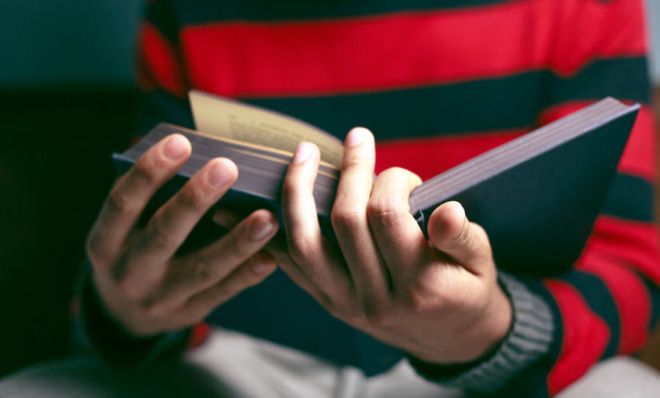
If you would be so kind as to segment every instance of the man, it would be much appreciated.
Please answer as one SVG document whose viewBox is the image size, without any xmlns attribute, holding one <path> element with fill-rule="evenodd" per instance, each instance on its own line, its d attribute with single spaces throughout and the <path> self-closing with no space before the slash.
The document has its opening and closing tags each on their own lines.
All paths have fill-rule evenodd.
<svg viewBox="0 0 660 398">
<path fill-rule="evenodd" d="M 311 189 L 319 159 L 318 149 L 307 143 L 299 144 L 282 191 L 287 245 L 271 241 L 278 228 L 273 215 L 261 209 L 241 220 L 221 211 L 213 219 L 231 230 L 226 236 L 196 251 L 177 252 L 202 215 L 228 190 L 239 172 L 229 160 L 216 158 L 199 171 L 185 187 L 143 224 L 138 220 L 153 193 L 188 159 L 191 146 L 180 136 L 170 136 L 150 150 L 113 188 L 89 237 L 88 256 L 92 271 L 82 300 L 81 334 L 108 360 L 130 364 L 147 363 L 181 348 L 192 332 L 186 330 L 219 306 L 221 325 L 248 332 L 255 331 L 244 320 L 254 314 L 245 297 L 253 297 L 272 280 L 227 302 L 247 288 L 260 283 L 279 266 L 291 280 L 336 319 L 314 318 L 317 323 L 344 335 L 324 336 L 322 327 L 312 328 L 303 345 L 290 337 L 305 325 L 281 322 L 288 312 L 307 321 L 322 309 L 304 310 L 287 289 L 267 291 L 292 299 L 259 314 L 257 336 L 304 351 L 314 357 L 224 331 L 213 332 L 210 342 L 190 354 L 209 366 L 229 395 L 313 395 L 340 390 L 351 396 L 395 394 L 402 396 L 472 392 L 490 394 L 555 395 L 586 373 L 598 360 L 638 350 L 658 316 L 658 246 L 650 212 L 650 183 L 654 180 L 653 125 L 647 108 L 642 111 L 603 210 L 581 259 L 571 271 L 545 278 L 507 274 L 507 264 L 494 264 L 486 231 L 471 223 L 459 203 L 445 203 L 432 214 L 427 241 L 407 210 L 407 197 L 420 180 L 606 95 L 648 103 L 642 7 L 640 1 L 521 1 L 307 2 L 151 1 L 142 34 L 141 83 L 147 95 L 142 132 L 160 120 L 190 124 L 184 97 L 190 87 L 233 97 L 292 114 L 339 135 L 359 124 L 371 129 L 353 128 L 347 136 L 340 185 L 331 217 L 340 248 L 328 244 L 320 234 Z M 387 347 L 399 350 L 393 361 L 373 362 Z M 619 372 L 628 378 L 644 372 L 632 364 Z M 373 171 L 401 165 L 382 172 L 372 184 Z M 367 358 L 352 358 L 363 348 Z"/>
</svg>

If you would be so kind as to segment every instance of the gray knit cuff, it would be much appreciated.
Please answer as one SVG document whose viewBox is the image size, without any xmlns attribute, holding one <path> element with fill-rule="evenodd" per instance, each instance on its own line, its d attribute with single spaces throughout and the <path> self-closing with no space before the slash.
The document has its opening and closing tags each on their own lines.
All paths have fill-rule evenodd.
<svg viewBox="0 0 660 398">
<path fill-rule="evenodd" d="M 511 300 L 513 308 L 513 322 L 510 332 L 497 350 L 489 359 L 475 367 L 449 380 L 445 384 L 480 393 L 488 394 L 496 391 L 504 386 L 520 373 L 549 351 L 553 336 L 554 327 L 553 316 L 547 304 L 514 277 L 499 271 L 498 279 L 501 285 Z"/>
<path fill-rule="evenodd" d="M 513 321 L 510 331 L 502 343 L 492 352 L 479 362 L 467 364 L 445 365 L 437 365 L 421 361 L 413 357 L 409 357 L 410 363 L 421 376 L 431 381 L 445 385 L 480 394 L 490 394 L 495 393 L 532 365 L 549 351 L 553 336 L 554 327 L 553 316 L 547 304 L 514 277 L 500 272 L 498 276 L 499 282 L 503 289 L 510 299 L 513 307 Z"/>
</svg>

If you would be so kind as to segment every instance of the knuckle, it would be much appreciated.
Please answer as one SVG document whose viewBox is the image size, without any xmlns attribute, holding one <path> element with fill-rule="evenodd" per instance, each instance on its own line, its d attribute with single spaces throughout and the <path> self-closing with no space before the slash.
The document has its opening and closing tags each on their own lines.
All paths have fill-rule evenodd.
<svg viewBox="0 0 660 398">
<path fill-rule="evenodd" d="M 255 232 L 263 233 L 263 229 L 261 229 L 265 224 L 258 225 L 255 220 L 250 220 L 241 226 L 240 231 L 237 227 L 236 233 L 228 243 L 233 249 L 238 257 L 244 261 L 251 258 L 261 250 L 265 242 L 262 240 L 254 240 Z M 268 230 L 268 233 L 272 233 L 272 230 Z"/>
<path fill-rule="evenodd" d="M 332 315 L 336 317 L 335 311 L 336 312 L 335 306 L 331 299 L 330 298 L 325 292 L 321 291 L 317 291 L 315 297 L 319 304 L 323 307 Z"/>
<path fill-rule="evenodd" d="M 289 255 L 292 260 L 297 263 L 303 263 L 307 261 L 312 252 L 311 244 L 308 239 L 304 238 L 290 238 L 288 245 Z"/>
<path fill-rule="evenodd" d="M 380 305 L 367 305 L 364 309 L 364 314 L 366 319 L 371 325 L 376 326 L 380 328 L 389 327 L 392 323 L 392 318 L 390 310 L 384 306 Z"/>
<path fill-rule="evenodd" d="M 290 198 L 298 196 L 303 193 L 300 183 L 296 179 L 292 178 L 285 178 L 285 179 L 282 185 L 282 193 L 283 197 L 286 201 Z"/>
<path fill-rule="evenodd" d="M 429 307 L 429 302 L 428 297 L 424 294 L 420 293 L 417 289 L 411 289 L 404 293 L 401 302 L 403 309 L 408 313 L 413 315 L 416 314 L 421 314 L 425 312 Z M 437 304 L 440 299 L 439 297 L 435 297 L 435 304 Z"/>
<path fill-rule="evenodd" d="M 339 229 L 344 230 L 352 231 L 359 227 L 365 223 L 365 214 L 357 209 L 353 208 L 348 208 L 345 206 L 335 206 L 331 214 L 331 220 L 334 227 Z"/>
<path fill-rule="evenodd" d="M 215 287 L 210 294 L 211 294 L 211 299 L 215 306 L 216 305 L 221 304 L 227 300 L 233 295 L 233 291 L 232 287 L 225 284 L 220 285 Z"/>
<path fill-rule="evenodd" d="M 108 256 L 105 247 L 103 239 L 98 234 L 92 233 L 88 238 L 86 242 L 86 250 L 87 256 L 92 265 L 96 267 L 103 267 L 107 260 L 106 260 Z"/>
<path fill-rule="evenodd" d="M 254 272 L 253 272 L 252 268 L 248 266 L 249 267 L 243 267 L 237 276 L 236 282 L 232 284 L 235 289 L 240 290 L 253 286 L 259 282 L 262 278 L 262 276 Z"/>
<path fill-rule="evenodd" d="M 382 199 L 374 199 L 372 198 L 369 202 L 367 206 L 367 215 L 369 219 L 384 219 L 386 220 L 391 219 L 395 219 L 399 217 L 403 214 L 407 214 L 407 210 L 402 205 L 390 200 Z"/>
<path fill-rule="evenodd" d="M 267 266 L 267 263 L 261 263 L 253 262 L 245 266 L 243 266 L 241 271 L 242 279 L 238 284 L 243 288 L 251 287 L 256 285 L 269 275 L 269 272 L 264 272 L 260 271 L 257 267 L 261 265 Z"/>
<path fill-rule="evenodd" d="M 134 283 L 130 279 L 125 277 L 121 277 L 116 281 L 117 285 L 117 288 L 122 296 L 132 301 L 139 301 L 142 297 L 143 288 L 140 286 L 138 286 Z"/>
<path fill-rule="evenodd" d="M 462 247 L 466 246 L 470 243 L 471 239 L 471 226 L 467 223 L 466 223 L 460 227 L 459 233 L 453 238 L 453 243 L 455 247 Z"/>
<path fill-rule="evenodd" d="M 363 164 L 362 156 L 359 155 L 361 154 L 356 153 L 352 153 L 344 156 L 343 161 L 343 165 L 342 165 L 344 169 L 352 169 L 361 167 Z"/>
<path fill-rule="evenodd" d="M 332 315 L 350 324 L 354 324 L 359 323 L 364 319 L 362 312 L 357 309 L 356 306 L 347 305 L 343 304 L 334 304 L 331 311 Z"/>
<path fill-rule="evenodd" d="M 167 249 L 171 247 L 175 244 L 172 237 L 167 230 L 163 224 L 162 217 L 155 217 L 149 224 L 146 231 L 145 236 L 148 245 L 158 250 L 163 250 Z"/>
<path fill-rule="evenodd" d="M 157 171 L 163 168 L 157 162 L 154 156 L 147 155 L 140 158 L 135 164 L 131 171 L 131 178 L 134 178 L 139 181 L 150 185 L 157 183 Z"/>
<path fill-rule="evenodd" d="M 125 279 L 127 278 L 127 272 L 128 266 L 125 257 L 127 256 L 122 256 L 110 269 L 110 275 L 112 279 L 117 286 L 121 288 L 121 284 L 125 283 Z"/>
<path fill-rule="evenodd" d="M 110 212 L 114 214 L 127 213 L 131 214 L 137 211 L 137 208 L 130 196 L 125 193 L 120 187 L 114 187 L 110 192 L 106 201 L 107 207 Z"/>
<path fill-rule="evenodd" d="M 205 211 L 209 205 L 207 196 L 203 189 L 190 184 L 186 188 L 181 191 L 178 200 L 180 206 L 190 209 L 197 213 L 201 213 Z"/>
<path fill-rule="evenodd" d="M 225 252 L 230 255 L 229 257 L 233 259 L 233 265 L 237 265 L 245 259 L 251 257 L 258 248 L 253 240 L 251 240 L 247 232 L 241 233 L 237 230 L 231 233 L 223 243 L 223 247 L 225 248 Z"/>
<path fill-rule="evenodd" d="M 208 283 L 213 277 L 212 268 L 206 258 L 199 256 L 194 261 L 193 267 L 194 278 L 197 283 L 204 284 Z"/>
<path fill-rule="evenodd" d="M 137 304 L 142 315 L 148 317 L 153 318 L 157 318 L 164 317 L 166 314 L 165 306 L 157 300 L 153 298 L 145 298 L 138 300 Z"/>
</svg>

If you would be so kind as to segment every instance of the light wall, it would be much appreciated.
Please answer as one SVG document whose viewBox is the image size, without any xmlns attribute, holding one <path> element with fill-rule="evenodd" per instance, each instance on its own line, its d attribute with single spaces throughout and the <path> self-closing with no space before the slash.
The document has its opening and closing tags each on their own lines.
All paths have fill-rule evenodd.
<svg viewBox="0 0 660 398">
<path fill-rule="evenodd" d="M 649 24 L 649 31 L 651 42 L 651 52 L 652 56 L 651 61 L 652 74 L 655 84 L 660 86 L 660 0 L 647 0 L 647 13 Z"/>
<path fill-rule="evenodd" d="M 2 57 L 0 64 L 0 89 L 60 86 L 95 86 L 126 85 L 132 82 L 133 40 L 141 10 L 142 0 L 0 0 L 0 53 Z"/>
</svg>

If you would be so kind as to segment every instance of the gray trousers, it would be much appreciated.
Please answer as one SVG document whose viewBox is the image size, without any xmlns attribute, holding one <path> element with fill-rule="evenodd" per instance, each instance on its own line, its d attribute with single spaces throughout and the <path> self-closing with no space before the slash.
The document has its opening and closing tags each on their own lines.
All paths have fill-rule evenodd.
<svg viewBox="0 0 660 398">
<path fill-rule="evenodd" d="M 0 397 L 180 397 L 275 397 L 298 398 L 330 397 L 337 398 L 359 397 L 412 398 L 430 397 L 451 398 L 464 396 L 460 391 L 429 383 L 418 377 L 407 363 L 402 361 L 387 373 L 367 379 L 359 369 L 334 366 L 296 351 L 235 333 L 217 330 L 212 332 L 209 341 L 201 347 L 187 353 L 182 361 L 171 362 L 144 373 L 123 374 L 110 369 L 94 358 L 75 358 L 51 362 L 18 372 L 0 381 Z M 632 359 L 620 357 L 604 362 L 561 394 L 561 398 L 586 397 L 660 397 L 660 376 L 652 369 Z"/>
</svg>

